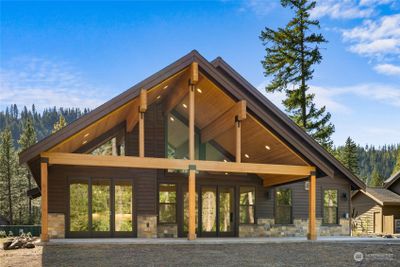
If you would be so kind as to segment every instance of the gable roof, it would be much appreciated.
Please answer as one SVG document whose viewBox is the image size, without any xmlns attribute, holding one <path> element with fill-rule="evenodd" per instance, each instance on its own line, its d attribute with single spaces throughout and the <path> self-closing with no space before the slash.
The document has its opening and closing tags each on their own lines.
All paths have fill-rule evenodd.
<svg viewBox="0 0 400 267">
<path fill-rule="evenodd" d="M 386 180 L 384 182 L 384 188 L 388 189 L 390 187 L 397 181 L 400 179 L 400 171 L 398 171 L 398 172 L 394 174 Z"/>
<path fill-rule="evenodd" d="M 400 205 L 400 195 L 397 194 L 385 188 L 375 188 L 367 187 L 366 190 L 360 190 L 358 191 L 364 194 L 373 200 L 377 203 L 382 206 L 387 205 Z M 356 195 L 355 193 L 353 197 Z"/>
<path fill-rule="evenodd" d="M 147 90 L 153 87 L 187 67 L 193 62 L 197 62 L 200 70 L 205 76 L 227 92 L 233 98 L 237 100 L 246 100 L 248 112 L 252 113 L 256 117 L 267 127 L 288 144 L 293 150 L 302 155 L 305 159 L 314 164 L 323 172 L 327 175 L 332 177 L 338 175 L 349 180 L 354 189 L 365 188 L 365 184 L 347 169 L 299 127 L 260 92 L 241 76 L 221 58 L 216 59 L 210 63 L 195 50 L 193 51 L 119 95 L 68 125 L 59 131 L 45 138 L 39 142 L 20 153 L 20 163 L 26 163 L 38 157 L 40 153 L 49 149 L 87 127 L 101 118 L 137 97 L 142 89 Z"/>
</svg>

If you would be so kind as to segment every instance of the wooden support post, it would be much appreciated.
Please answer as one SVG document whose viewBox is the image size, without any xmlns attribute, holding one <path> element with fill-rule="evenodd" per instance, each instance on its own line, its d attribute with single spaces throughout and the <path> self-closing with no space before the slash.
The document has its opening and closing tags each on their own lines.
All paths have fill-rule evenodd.
<svg viewBox="0 0 400 267">
<path fill-rule="evenodd" d="M 49 240 L 48 235 L 48 159 L 46 158 L 42 158 L 41 161 L 41 211 L 42 209 L 41 216 L 41 227 L 42 225 L 41 234 L 41 242 L 45 242 Z"/>
<path fill-rule="evenodd" d="M 195 106 L 194 108 L 195 102 L 195 86 L 191 84 L 189 86 L 189 159 L 191 160 L 195 160 L 195 123 L 194 119 L 195 115 Z"/>
<path fill-rule="evenodd" d="M 237 117 L 236 119 L 235 125 L 236 131 L 236 162 L 239 163 L 241 162 L 241 122 Z"/>
<path fill-rule="evenodd" d="M 139 157 L 144 157 L 144 114 L 145 113 L 141 112 L 139 114 Z"/>
<path fill-rule="evenodd" d="M 144 139 L 145 139 L 144 134 L 144 113 L 146 112 L 147 108 L 147 91 L 145 90 L 141 90 L 140 95 L 140 103 L 138 113 L 139 111 L 139 157 L 143 157 L 145 156 L 144 149 L 145 144 Z"/>
<path fill-rule="evenodd" d="M 308 237 L 307 235 L 308 240 L 315 240 L 317 239 L 316 226 L 316 172 L 312 171 L 310 176 L 309 187 L 309 218 Z"/>
<path fill-rule="evenodd" d="M 196 238 L 196 234 L 195 230 L 196 226 L 195 223 L 196 219 L 195 206 L 195 195 L 196 197 L 195 189 L 196 185 L 195 178 L 196 173 L 195 166 L 190 164 L 189 169 L 189 179 L 188 184 L 189 204 L 189 213 L 188 224 L 188 240 L 193 240 Z"/>
</svg>

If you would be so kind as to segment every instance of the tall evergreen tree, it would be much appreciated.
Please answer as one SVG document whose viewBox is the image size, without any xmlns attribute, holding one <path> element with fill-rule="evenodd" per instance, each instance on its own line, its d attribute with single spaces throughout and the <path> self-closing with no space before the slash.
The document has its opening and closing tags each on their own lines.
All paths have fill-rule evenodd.
<svg viewBox="0 0 400 267">
<path fill-rule="evenodd" d="M 10 222 L 12 225 L 14 221 L 13 204 L 13 195 L 12 197 L 13 189 L 13 178 L 16 174 L 16 165 L 17 167 L 16 154 L 14 148 L 13 141 L 10 128 L 8 127 L 0 134 L 0 179 L 2 188 L 1 189 L 3 197 L 1 199 L 2 203 L 1 204 L 2 210 L 6 211 Z"/>
<path fill-rule="evenodd" d="M 36 132 L 33 126 L 32 120 L 30 118 L 26 118 L 28 119 L 25 119 L 21 135 L 19 141 L 20 149 L 22 150 L 26 149 L 37 142 Z M 22 170 L 23 175 L 27 179 L 28 185 L 28 190 L 32 189 L 32 176 L 29 170 L 25 166 Z M 32 201 L 29 197 L 28 203 L 29 219 L 29 224 L 33 223 L 32 205 Z"/>
<path fill-rule="evenodd" d="M 382 186 L 383 182 L 382 176 L 381 178 L 380 175 L 376 167 L 375 166 L 372 172 L 371 177 L 370 186 L 374 187 L 378 187 Z"/>
<path fill-rule="evenodd" d="M 340 161 L 353 173 L 357 175 L 359 173 L 358 160 L 357 150 L 357 146 L 353 140 L 349 137 L 348 137 L 343 148 L 342 152 L 340 156 Z"/>
<path fill-rule="evenodd" d="M 396 162 L 392 172 L 392 176 L 393 175 L 398 172 L 400 171 L 400 147 L 398 150 Z"/>
<path fill-rule="evenodd" d="M 313 65 L 321 63 L 322 57 L 320 50 L 320 45 L 327 42 L 324 37 L 320 34 L 312 32 L 313 27 L 319 28 L 319 21 L 310 19 L 310 11 L 315 8 L 316 2 L 307 0 L 281 0 L 281 5 L 285 8 L 289 8 L 295 12 L 294 16 L 284 28 L 279 28 L 275 30 L 268 28 L 261 32 L 260 38 L 265 46 L 266 54 L 262 63 L 265 70 L 265 76 L 273 75 L 273 79 L 266 88 L 267 92 L 285 91 L 286 97 L 283 103 L 290 117 L 319 143 L 329 150 L 332 146 L 331 136 L 334 131 L 334 125 L 330 122 L 331 114 L 325 111 L 327 107 L 317 108 L 314 102 L 314 94 L 309 93 L 309 87 L 308 83 L 313 77 L 314 70 Z"/>
<path fill-rule="evenodd" d="M 54 133 L 58 131 L 67 125 L 66 121 L 63 115 L 62 116 L 62 112 L 61 114 L 60 112 L 59 119 L 54 125 L 53 128 L 52 133 Z"/>
</svg>

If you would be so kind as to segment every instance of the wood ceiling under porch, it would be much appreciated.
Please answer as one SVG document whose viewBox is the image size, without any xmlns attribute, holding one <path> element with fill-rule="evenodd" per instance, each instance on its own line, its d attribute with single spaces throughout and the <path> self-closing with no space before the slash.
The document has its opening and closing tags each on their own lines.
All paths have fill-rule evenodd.
<svg viewBox="0 0 400 267">
<path fill-rule="evenodd" d="M 257 121 L 253 114 L 248 113 L 245 100 L 234 100 L 198 70 L 198 65 L 195 61 L 189 68 L 185 69 L 149 90 L 142 90 L 137 98 L 118 108 L 73 136 L 41 154 L 41 174 L 43 239 L 47 240 L 47 169 L 49 164 L 120 167 L 163 169 L 183 169 L 188 170 L 189 198 L 189 230 L 188 239 L 195 240 L 195 195 L 196 171 L 248 173 L 254 173 L 263 178 L 265 186 L 271 186 L 310 177 L 309 204 L 309 239 L 316 239 L 315 213 L 316 168 L 311 166 L 276 136 L 264 125 Z M 167 114 L 174 109 L 182 116 L 188 120 L 189 136 L 189 160 L 145 157 L 145 133 L 144 129 L 145 119 L 144 115 L 148 106 L 155 103 L 163 105 L 163 111 Z M 138 142 L 139 152 L 137 157 L 129 156 L 99 156 L 75 153 L 83 145 L 93 140 L 116 125 L 125 121 L 128 133 L 138 124 Z M 226 150 L 235 157 L 235 162 L 223 162 L 200 160 L 195 160 L 195 127 L 201 128 L 201 141 L 214 140 Z"/>
</svg>

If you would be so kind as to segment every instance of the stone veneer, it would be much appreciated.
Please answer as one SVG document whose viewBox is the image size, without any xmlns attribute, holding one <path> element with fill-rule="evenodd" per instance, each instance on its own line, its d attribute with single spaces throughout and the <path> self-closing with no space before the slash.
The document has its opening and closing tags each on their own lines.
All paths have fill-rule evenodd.
<svg viewBox="0 0 400 267">
<path fill-rule="evenodd" d="M 137 226 L 138 224 L 137 231 L 137 237 L 140 238 L 157 238 L 157 215 L 138 215 L 137 218 Z"/>
<path fill-rule="evenodd" d="M 65 238 L 65 215 L 62 213 L 48 213 L 48 232 L 49 238 Z"/>
<path fill-rule="evenodd" d="M 289 225 L 274 225 L 274 219 L 261 218 L 257 220 L 257 224 L 251 225 L 239 225 L 239 237 L 303 237 L 307 236 L 308 230 L 308 220 L 304 219 L 294 219 L 293 224 Z M 322 221 L 321 219 L 317 219 L 316 223 L 317 225 L 317 236 L 346 236 L 350 235 L 350 224 L 348 219 L 340 219 L 340 225 L 321 225 Z"/>
<path fill-rule="evenodd" d="M 157 228 L 158 233 L 158 237 L 162 238 L 165 237 L 170 238 L 174 238 L 178 237 L 178 228 L 176 224 L 159 224 Z"/>
</svg>

